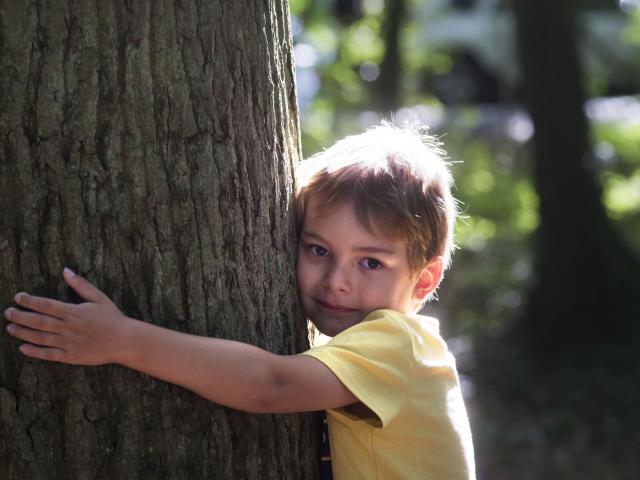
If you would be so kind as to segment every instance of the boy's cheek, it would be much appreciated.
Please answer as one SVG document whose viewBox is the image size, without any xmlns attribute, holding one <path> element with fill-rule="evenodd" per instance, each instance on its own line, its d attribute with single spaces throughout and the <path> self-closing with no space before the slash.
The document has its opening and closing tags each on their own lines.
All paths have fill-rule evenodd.
<svg viewBox="0 0 640 480">
<path fill-rule="evenodd" d="M 298 259 L 296 265 L 296 278 L 298 289 L 302 295 L 304 292 L 302 291 L 306 288 L 307 282 L 307 272 L 308 268 L 307 263 L 302 257 L 303 256 L 298 255 Z"/>
<path fill-rule="evenodd" d="M 319 270 L 317 265 L 315 265 L 307 259 L 306 260 L 303 255 L 297 265 L 296 274 L 297 285 L 299 294 L 301 296 L 304 304 L 305 297 L 313 297 L 313 292 L 317 285 L 319 277 Z"/>
</svg>

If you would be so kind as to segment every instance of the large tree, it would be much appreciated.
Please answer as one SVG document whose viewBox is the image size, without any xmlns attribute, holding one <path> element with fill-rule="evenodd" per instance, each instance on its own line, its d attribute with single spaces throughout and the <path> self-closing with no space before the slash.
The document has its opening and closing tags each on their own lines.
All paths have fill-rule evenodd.
<svg viewBox="0 0 640 480">
<path fill-rule="evenodd" d="M 527 106 L 535 127 L 534 142 L 535 146 L 534 179 L 540 202 L 540 224 L 536 239 L 536 282 L 530 296 L 522 329 L 523 337 L 539 365 L 546 359 L 555 365 L 558 360 L 595 364 L 635 357 L 640 301 L 637 291 L 640 280 L 640 264 L 621 241 L 607 215 L 601 199 L 601 189 L 597 179 L 597 163 L 591 149 L 589 130 L 583 107 L 585 99 L 578 47 L 578 18 L 573 0 L 543 0 L 535 2 L 514 0 Z"/>
<path fill-rule="evenodd" d="M 1 0 L 0 11 L 0 307 L 10 306 L 13 293 L 24 290 L 52 297 L 70 298 L 59 276 L 64 265 L 76 269 L 107 292 L 126 314 L 184 332 L 242 340 L 278 353 L 294 353 L 306 347 L 306 331 L 297 302 L 293 271 L 292 170 L 299 157 L 298 122 L 294 85 L 289 19 L 286 1 L 196 1 L 58 0 L 29 2 Z M 180 388 L 116 366 L 84 368 L 26 360 L 6 334 L 0 337 L 0 479 L 100 478 L 274 478 L 315 478 L 314 436 L 307 416 L 248 415 L 213 405 Z"/>
</svg>

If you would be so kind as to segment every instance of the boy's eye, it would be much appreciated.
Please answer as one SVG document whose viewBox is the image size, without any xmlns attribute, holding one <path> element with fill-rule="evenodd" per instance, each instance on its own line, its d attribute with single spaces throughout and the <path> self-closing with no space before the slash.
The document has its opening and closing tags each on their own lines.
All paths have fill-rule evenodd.
<svg viewBox="0 0 640 480">
<path fill-rule="evenodd" d="M 365 258 L 361 263 L 362 266 L 368 269 L 375 270 L 382 268 L 382 263 L 376 259 L 372 258 Z"/>
<path fill-rule="evenodd" d="M 323 257 L 328 255 L 328 250 L 325 248 L 321 246 L 317 245 L 311 245 L 309 248 L 312 254 L 314 255 Z"/>
</svg>

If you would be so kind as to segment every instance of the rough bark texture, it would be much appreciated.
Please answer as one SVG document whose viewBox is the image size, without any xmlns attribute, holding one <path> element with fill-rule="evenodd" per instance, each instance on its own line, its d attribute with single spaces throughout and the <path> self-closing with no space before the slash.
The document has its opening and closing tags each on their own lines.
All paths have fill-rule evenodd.
<svg viewBox="0 0 640 480">
<path fill-rule="evenodd" d="M 535 155 L 534 178 L 540 201 L 540 225 L 537 236 L 536 284 L 529 299 L 522 336 L 535 353 L 538 361 L 546 360 L 556 364 L 559 355 L 576 362 L 602 363 L 614 355 L 624 359 L 637 348 L 633 344 L 640 307 L 637 286 L 640 282 L 640 264 L 618 238 L 602 204 L 600 187 L 596 180 L 595 157 L 591 154 L 588 126 L 583 109 L 584 98 L 576 35 L 576 17 L 572 0 L 548 0 L 533 2 L 519 0 L 514 3 L 517 22 L 527 105 L 535 127 Z"/>
<path fill-rule="evenodd" d="M 22 290 L 69 299 L 59 276 L 64 265 L 74 268 L 106 291 L 126 314 L 185 332 L 247 341 L 278 353 L 294 353 L 305 348 L 306 330 L 298 307 L 293 272 L 292 169 L 299 156 L 298 127 L 287 4 L 284 0 L 221 1 L 17 1 L 0 0 L 0 307 L 9 306 L 13 293 Z M 218 407 L 184 390 L 116 366 L 81 368 L 27 360 L 17 352 L 16 343 L 3 334 L 0 338 L 0 479 L 176 478 L 300 479 L 316 477 L 311 424 L 307 416 L 249 415 Z"/>
</svg>

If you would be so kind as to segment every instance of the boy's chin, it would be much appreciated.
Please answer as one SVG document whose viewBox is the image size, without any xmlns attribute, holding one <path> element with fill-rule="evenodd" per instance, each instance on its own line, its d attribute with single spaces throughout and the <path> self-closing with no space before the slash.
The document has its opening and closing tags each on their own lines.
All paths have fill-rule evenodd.
<svg viewBox="0 0 640 480">
<path fill-rule="evenodd" d="M 359 323 L 362 319 L 361 318 L 355 321 L 348 322 L 332 319 L 315 321 L 312 319 L 311 321 L 319 332 L 323 335 L 329 337 L 334 337 L 340 333 L 355 325 Z"/>
</svg>

